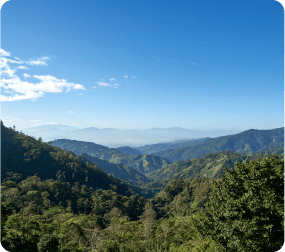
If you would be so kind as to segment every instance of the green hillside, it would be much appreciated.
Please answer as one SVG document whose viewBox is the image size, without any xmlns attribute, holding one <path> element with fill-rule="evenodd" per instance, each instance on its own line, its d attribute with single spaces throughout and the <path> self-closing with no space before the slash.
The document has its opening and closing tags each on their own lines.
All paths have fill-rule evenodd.
<svg viewBox="0 0 285 252">
<path fill-rule="evenodd" d="M 124 147 L 120 147 L 114 148 L 118 151 L 126 155 L 134 155 L 143 154 L 137 149 L 135 149 L 128 146 L 122 146 Z"/>
<path fill-rule="evenodd" d="M 172 149 L 181 148 L 192 146 L 199 144 L 200 144 L 211 139 L 211 138 L 207 137 L 209 138 L 195 139 L 187 140 L 183 140 L 175 141 L 167 143 L 161 143 L 148 145 L 137 147 L 135 148 L 138 150 L 142 153 L 149 154 L 157 153 L 158 152 Z"/>
<path fill-rule="evenodd" d="M 78 141 L 72 140 L 63 139 L 59 140 L 52 141 L 52 144 L 66 150 L 74 152 L 76 154 L 80 154 L 85 153 L 89 155 L 109 162 L 115 164 L 119 164 L 123 163 L 143 174 L 149 173 L 171 163 L 167 160 L 162 157 L 144 154 L 134 155 L 126 155 L 114 149 L 110 148 L 104 146 L 89 142 Z"/>
<path fill-rule="evenodd" d="M 152 154 L 163 157 L 172 162 L 180 160 L 184 161 L 196 158 L 200 158 L 209 153 L 215 153 L 226 150 L 235 152 L 240 153 L 250 153 L 258 151 L 264 147 L 276 144 L 284 143 L 284 128 L 277 128 L 279 129 L 267 130 L 250 130 L 242 132 L 238 134 L 220 137 L 212 139 L 198 145 L 159 152 Z"/>
<path fill-rule="evenodd" d="M 72 153 L 50 145 L 41 141 L 41 137 L 37 140 L 22 133 L 20 133 L 11 128 L 5 127 L 1 121 L 1 180 L 3 181 L 11 179 L 19 182 L 26 178 L 35 174 L 42 180 L 51 179 L 67 183 L 74 185 L 76 182 L 89 187 L 105 189 L 105 190 L 109 189 L 110 184 L 117 187 L 117 191 L 123 195 L 131 195 L 135 193 L 126 185 L 119 180 L 101 170 L 97 165 L 87 162 L 84 164 L 80 162 L 79 158 Z"/>
<path fill-rule="evenodd" d="M 85 153 L 84 153 L 79 156 L 83 157 L 85 162 L 88 160 L 89 161 L 95 164 L 96 164 L 104 171 L 108 174 L 110 174 L 116 178 L 117 178 L 126 182 L 132 183 L 135 184 L 148 183 L 152 181 L 152 180 L 148 178 L 134 169 L 129 167 L 128 165 L 122 163 L 120 164 L 114 164 L 107 162 L 109 161 L 102 160 L 98 158 L 93 157 Z"/>
<path fill-rule="evenodd" d="M 234 163 L 243 161 L 249 158 L 249 156 L 245 154 L 240 154 L 228 151 L 219 152 L 214 154 L 208 154 L 201 158 L 194 159 L 186 161 L 177 161 L 169 165 L 151 173 L 147 175 L 153 179 L 158 181 L 165 180 L 171 181 L 177 179 L 180 177 L 184 179 L 191 179 L 195 177 L 217 178 L 224 174 L 223 168 L 226 167 L 230 169 L 234 167 Z"/>
</svg>

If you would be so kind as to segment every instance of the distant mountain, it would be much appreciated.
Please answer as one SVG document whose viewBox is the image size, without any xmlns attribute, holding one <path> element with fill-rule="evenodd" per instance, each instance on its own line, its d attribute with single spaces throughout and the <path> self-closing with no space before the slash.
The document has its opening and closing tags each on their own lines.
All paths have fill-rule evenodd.
<svg viewBox="0 0 285 252">
<path fill-rule="evenodd" d="M 143 154 L 137 149 L 135 149 L 128 146 L 124 146 L 122 147 L 114 148 L 118 151 L 126 155 L 136 155 Z"/>
<path fill-rule="evenodd" d="M 40 137 L 46 142 L 55 140 L 56 139 L 68 139 L 92 142 L 110 147 L 130 146 L 130 147 L 147 145 L 161 143 L 171 142 L 179 140 L 203 138 L 208 137 L 216 137 L 240 132 L 241 131 L 225 130 L 212 130 L 208 131 L 183 129 L 178 127 L 170 128 L 157 128 L 142 130 L 120 130 L 112 128 L 108 128 L 100 129 L 96 127 L 91 127 L 83 129 L 76 129 L 68 126 L 57 124 L 46 125 L 22 130 L 24 133 L 36 137 L 36 138 Z"/>
<path fill-rule="evenodd" d="M 77 128 L 66 125 L 58 124 L 45 124 L 43 125 L 42 125 L 34 127 L 24 129 L 24 131 L 28 131 L 41 130 L 51 129 L 68 130 L 77 130 L 75 129 Z"/>
<path fill-rule="evenodd" d="M 64 139 L 60 139 L 52 142 L 52 145 L 60 147 L 61 149 L 65 149 L 73 152 L 78 155 L 84 153 L 86 153 L 91 156 L 97 158 L 102 159 L 114 164 L 119 164 L 123 163 L 136 170 L 144 175 L 160 168 L 171 163 L 167 160 L 162 157 L 144 154 L 134 155 L 126 155 L 120 152 L 115 149 L 106 147 L 104 146 L 89 142 L 80 141 Z"/>
<path fill-rule="evenodd" d="M 138 147 L 135 148 L 141 152 L 141 153 L 150 154 L 156 153 L 161 151 L 173 149 L 177 148 L 181 148 L 185 147 L 192 146 L 196 145 L 211 139 L 212 138 L 203 138 L 201 139 L 182 140 L 181 140 L 165 143 L 161 143 L 149 145 Z"/>
<path fill-rule="evenodd" d="M 235 152 L 240 153 L 249 153 L 258 151 L 264 147 L 269 146 L 275 144 L 284 143 L 284 127 L 276 129 L 268 130 L 255 130 L 253 129 L 242 132 L 238 134 L 209 139 L 205 142 L 194 146 L 179 148 L 153 153 L 155 155 L 163 157 L 172 162 L 180 160 L 189 160 L 195 158 L 199 158 L 209 153 L 215 153 L 226 150 Z"/>
<path fill-rule="evenodd" d="M 82 161 L 84 162 L 89 161 L 93 163 L 98 165 L 102 170 L 108 174 L 110 174 L 114 177 L 124 181 L 127 182 L 134 184 L 148 183 L 152 181 L 152 180 L 146 177 L 145 176 L 134 169 L 125 164 L 114 164 L 110 163 L 107 161 L 99 159 L 100 158 L 93 157 L 85 153 L 84 153 L 80 155 L 78 155 L 84 158 Z"/>
</svg>

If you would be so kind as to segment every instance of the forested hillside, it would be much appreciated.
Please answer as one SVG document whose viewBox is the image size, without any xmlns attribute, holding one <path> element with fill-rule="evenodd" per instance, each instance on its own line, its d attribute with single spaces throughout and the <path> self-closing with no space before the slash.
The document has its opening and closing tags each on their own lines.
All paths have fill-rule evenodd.
<svg viewBox="0 0 285 252">
<path fill-rule="evenodd" d="M 115 165 L 85 154 L 77 156 L 70 151 L 63 150 L 18 132 L 14 129 L 5 127 L 1 122 L 1 155 L 2 161 L 1 180 L 1 243 L 4 248 L 12 252 L 44 252 L 48 251 L 81 252 L 93 251 L 104 252 L 115 251 L 120 252 L 133 251 L 138 252 L 177 251 L 276 251 L 282 246 L 284 234 L 284 198 L 284 159 L 283 144 L 275 144 L 262 148 L 259 152 L 243 154 L 225 151 L 186 161 L 181 161 L 166 165 L 148 176 L 158 181 L 139 185 L 126 184 L 103 171 L 92 160 L 111 172 L 117 169 L 122 171 L 121 175 L 130 181 L 133 177 L 143 182 L 146 178 L 125 165 Z M 139 196 L 136 192 L 151 198 Z M 267 155 L 272 153 L 280 155 L 276 156 Z M 139 158 L 140 154 L 131 157 Z M 156 161 L 154 155 L 152 161 Z"/>
<path fill-rule="evenodd" d="M 53 146 L 43 142 L 40 138 L 37 140 L 22 133 L 15 131 L 14 129 L 5 127 L 1 121 L 1 181 L 12 180 L 19 182 L 35 174 L 42 180 L 51 179 L 67 183 L 74 185 L 76 182 L 86 186 L 95 188 L 109 189 L 110 184 L 117 187 L 118 192 L 124 195 L 131 195 L 135 193 L 126 185 L 119 180 L 101 170 L 97 165 L 87 162 L 84 164 L 80 162 L 79 158 L 72 153 Z"/>
<path fill-rule="evenodd" d="M 134 155 L 126 155 L 114 149 L 110 148 L 104 146 L 89 142 L 78 141 L 65 139 L 59 139 L 61 140 L 56 140 L 52 142 L 52 144 L 66 150 L 74 152 L 76 154 L 80 154 L 85 153 L 93 157 L 105 160 L 111 163 L 115 164 L 119 164 L 123 163 L 143 174 L 149 173 L 171 163 L 167 160 L 162 157 L 144 154 Z"/>
<path fill-rule="evenodd" d="M 150 179 L 145 176 L 141 173 L 125 164 L 122 163 L 118 164 L 114 164 L 110 163 L 107 161 L 99 159 L 100 158 L 93 157 L 85 153 L 82 154 L 78 156 L 80 157 L 80 156 L 84 158 L 83 162 L 89 161 L 95 164 L 96 164 L 104 171 L 108 174 L 110 174 L 116 178 L 133 184 L 137 184 L 148 183 L 152 181 L 152 179 Z"/>
<path fill-rule="evenodd" d="M 258 151 L 263 148 L 275 144 L 279 144 L 284 143 L 284 128 L 277 128 L 279 129 L 267 130 L 248 130 L 235 135 L 224 136 L 212 139 L 198 145 L 159 152 L 152 154 L 163 157 L 172 162 L 181 160 L 186 161 L 191 159 L 198 158 L 202 157 L 209 153 L 215 153 L 226 150 L 239 153 L 250 153 Z"/>
<path fill-rule="evenodd" d="M 235 153 L 230 151 L 226 151 L 220 152 L 213 154 L 208 154 L 201 158 L 198 158 L 186 161 L 177 161 L 167 166 L 161 168 L 147 175 L 150 178 L 157 181 L 166 180 L 171 181 L 177 179 L 181 177 L 184 179 L 191 179 L 196 177 L 215 178 L 219 178 L 224 172 L 224 168 L 233 169 L 235 163 L 244 161 L 245 160 L 249 160 L 249 161 L 264 157 L 268 155 L 277 155 L 284 158 L 284 149 L 283 144 L 278 144 L 275 148 L 271 148 L 267 147 L 262 149 L 262 150 L 252 154 L 247 154 Z"/>
</svg>

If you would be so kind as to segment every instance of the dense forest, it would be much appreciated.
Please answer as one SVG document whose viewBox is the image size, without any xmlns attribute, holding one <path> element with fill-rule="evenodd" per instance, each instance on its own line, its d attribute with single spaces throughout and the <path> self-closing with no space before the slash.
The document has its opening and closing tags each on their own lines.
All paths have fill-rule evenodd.
<svg viewBox="0 0 285 252">
<path fill-rule="evenodd" d="M 37 139 L 25 135 L 12 128 L 7 128 L 1 123 L 1 238 L 2 246 L 9 251 L 46 251 L 82 252 L 93 251 L 103 252 L 128 251 L 243 251 L 275 251 L 283 247 L 284 229 L 284 154 L 279 151 L 284 145 L 264 147 L 260 152 L 249 155 L 230 152 L 210 154 L 201 159 L 176 162 L 167 164 L 153 172 L 153 185 L 148 188 L 122 181 L 101 170 L 99 165 L 71 152 L 43 142 L 41 138 Z M 211 170 L 209 164 L 220 169 L 215 176 L 198 176 L 199 171 Z M 165 168 L 172 171 L 173 177 L 166 175 Z M 191 171 L 196 171 L 196 176 L 186 176 Z M 113 165 L 108 169 L 115 169 Z"/>
</svg>

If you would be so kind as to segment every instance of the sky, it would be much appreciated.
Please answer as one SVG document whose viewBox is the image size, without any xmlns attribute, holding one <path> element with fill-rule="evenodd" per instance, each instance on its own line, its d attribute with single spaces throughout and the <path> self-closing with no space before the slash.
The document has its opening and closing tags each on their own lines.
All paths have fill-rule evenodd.
<svg viewBox="0 0 285 252">
<path fill-rule="evenodd" d="M 3 5 L 1 12 L 1 117 L 6 127 L 15 125 L 18 130 L 45 124 L 62 124 L 80 128 L 95 127 L 99 128 L 140 129 L 178 127 L 203 130 L 224 129 L 230 130 L 267 129 L 284 127 L 284 10 L 281 4 L 273 0 L 241 0 L 237 1 L 219 0 L 209 1 L 127 0 L 123 1 L 113 0 L 92 1 L 72 0 L 66 1 L 10 0 Z"/>
</svg>

